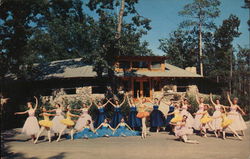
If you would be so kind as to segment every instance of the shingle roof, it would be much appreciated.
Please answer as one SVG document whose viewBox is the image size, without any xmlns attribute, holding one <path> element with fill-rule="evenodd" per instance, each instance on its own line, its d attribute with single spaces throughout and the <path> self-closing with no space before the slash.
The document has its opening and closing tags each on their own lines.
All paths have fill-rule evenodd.
<svg viewBox="0 0 250 159">
<path fill-rule="evenodd" d="M 36 77 L 36 80 L 42 80 L 56 78 L 70 78 L 91 77 L 96 77 L 97 73 L 93 70 L 93 66 L 85 64 L 80 57 L 75 59 L 63 60 L 57 61 L 53 61 L 49 63 L 41 64 L 38 65 L 36 69 L 37 69 L 39 73 Z M 123 72 L 116 72 L 116 76 L 121 77 L 125 76 L 136 77 L 144 77 L 142 76 L 149 77 L 202 77 L 202 76 L 172 65 L 166 63 L 166 70 L 163 72 L 149 71 L 145 71 Z"/>
<path fill-rule="evenodd" d="M 123 76 L 140 77 L 191 77 L 189 78 L 198 77 L 202 77 L 201 75 L 194 73 L 191 72 L 175 66 L 167 63 L 165 63 L 165 65 L 166 67 L 164 72 L 156 71 L 143 71 L 125 72 L 120 72 L 115 74 L 118 76 Z"/>
</svg>

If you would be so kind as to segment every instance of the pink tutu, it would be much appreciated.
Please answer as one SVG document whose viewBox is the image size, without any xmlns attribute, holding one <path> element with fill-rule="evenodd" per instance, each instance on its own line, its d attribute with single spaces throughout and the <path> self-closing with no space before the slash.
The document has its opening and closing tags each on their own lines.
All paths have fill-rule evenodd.
<svg viewBox="0 0 250 159">
<path fill-rule="evenodd" d="M 200 130 L 201 128 L 201 124 L 200 119 L 201 119 L 203 115 L 201 114 L 199 114 L 195 116 L 194 121 L 194 125 L 193 126 L 195 130 Z M 199 110 L 195 113 L 201 113 L 204 111 L 200 109 L 201 110 Z"/>
<path fill-rule="evenodd" d="M 189 135 L 193 134 L 193 129 L 191 128 L 186 127 L 188 126 L 176 126 L 175 131 L 175 135 L 179 137 L 180 137 L 184 135 Z"/>
<path fill-rule="evenodd" d="M 212 124 L 211 124 L 214 129 L 217 130 L 221 130 L 222 129 L 221 124 L 222 123 L 221 112 L 218 110 L 216 110 L 213 114 L 213 119 Z"/>
<path fill-rule="evenodd" d="M 23 127 L 22 132 L 23 133 L 30 136 L 31 135 L 36 135 L 39 131 L 40 129 L 37 118 L 33 116 L 29 116 L 26 120 Z"/>
<path fill-rule="evenodd" d="M 180 114 L 182 115 L 180 116 L 186 115 L 188 117 L 187 120 L 187 126 L 188 128 L 192 128 L 194 124 L 194 119 L 192 115 L 185 109 L 183 109 Z"/>
<path fill-rule="evenodd" d="M 78 131 L 81 131 L 86 125 L 86 123 L 89 119 L 91 122 L 90 127 L 93 128 L 94 128 L 93 125 L 92 118 L 89 114 L 85 113 L 81 115 L 78 119 L 74 128 Z"/>
<path fill-rule="evenodd" d="M 235 114 L 230 114 L 228 115 L 228 119 L 231 119 L 233 121 L 231 125 L 230 126 L 231 128 L 237 131 L 246 130 L 247 128 L 246 124 L 243 118 L 242 117 L 242 116 L 239 112 L 235 111 L 230 111 L 230 113 L 234 113 Z"/>
<path fill-rule="evenodd" d="M 52 121 L 53 123 L 53 125 L 51 129 L 54 133 L 59 133 L 67 127 L 67 126 L 61 123 L 61 119 L 62 120 L 65 118 L 61 115 L 57 116 L 55 116 Z"/>
</svg>

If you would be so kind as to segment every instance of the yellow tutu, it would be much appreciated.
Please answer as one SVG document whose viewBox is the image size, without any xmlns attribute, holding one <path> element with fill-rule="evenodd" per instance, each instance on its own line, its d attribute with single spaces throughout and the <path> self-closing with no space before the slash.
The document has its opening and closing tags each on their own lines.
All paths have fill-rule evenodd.
<svg viewBox="0 0 250 159">
<path fill-rule="evenodd" d="M 137 115 L 137 118 L 141 118 L 148 117 L 150 114 L 147 112 L 141 112 L 137 113 L 136 117 Z"/>
<path fill-rule="evenodd" d="M 182 117 L 179 115 L 176 116 L 169 121 L 172 123 L 174 123 L 182 121 Z"/>
<path fill-rule="evenodd" d="M 53 125 L 52 121 L 49 120 L 49 117 L 44 115 L 44 120 L 39 121 L 39 125 L 43 126 L 44 127 L 49 127 L 49 128 Z"/>
<path fill-rule="evenodd" d="M 204 117 L 200 119 L 200 122 L 203 124 L 205 124 L 212 121 L 212 118 L 206 115 Z"/>
<path fill-rule="evenodd" d="M 69 126 L 73 126 L 75 124 L 73 120 L 71 120 L 71 117 L 69 112 L 67 112 L 66 115 L 66 119 L 61 120 L 61 124 L 62 123 L 65 125 Z"/>
<path fill-rule="evenodd" d="M 170 121 L 170 123 L 176 123 L 182 121 L 182 117 L 179 112 L 179 110 L 176 110 L 174 113 L 174 119 L 173 117 Z"/>
<path fill-rule="evenodd" d="M 39 125 L 43 126 L 44 127 L 52 127 L 53 123 L 51 121 L 45 120 L 41 120 L 40 122 L 39 120 Z"/>
<path fill-rule="evenodd" d="M 66 118 L 68 119 L 65 119 L 61 120 L 61 124 L 62 123 L 65 125 L 69 126 L 73 126 L 74 125 L 74 121 L 71 121 L 73 120 Z"/>
<path fill-rule="evenodd" d="M 221 126 L 224 128 L 231 124 L 232 124 L 233 120 L 227 118 L 227 117 L 224 113 L 222 116 L 222 121 Z"/>
</svg>

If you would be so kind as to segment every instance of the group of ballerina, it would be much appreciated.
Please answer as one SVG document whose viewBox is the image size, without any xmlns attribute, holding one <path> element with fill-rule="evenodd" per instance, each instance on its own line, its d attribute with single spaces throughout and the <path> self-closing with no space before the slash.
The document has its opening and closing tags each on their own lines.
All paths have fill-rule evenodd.
<svg viewBox="0 0 250 159">
<path fill-rule="evenodd" d="M 48 134 L 48 139 L 51 143 L 51 133 L 55 133 L 56 141 L 60 141 L 62 135 L 66 133 L 66 138 L 71 140 L 78 139 L 83 139 L 103 137 L 116 137 L 137 136 L 141 135 L 142 140 L 146 138 L 148 134 L 147 123 L 147 118 L 149 120 L 151 130 L 155 129 L 157 133 L 164 127 L 180 139 L 186 143 L 199 143 L 198 141 L 188 139 L 188 135 L 192 135 L 194 130 L 198 131 L 201 136 L 207 137 L 207 132 L 210 131 L 214 133 L 216 137 L 220 136 L 224 139 L 226 139 L 226 131 L 230 131 L 242 141 L 242 137 L 237 133 L 240 131 L 244 137 L 244 131 L 247 127 L 242 117 L 246 113 L 237 105 L 239 99 L 235 98 L 231 101 L 229 94 L 227 95 L 230 106 L 223 106 L 218 99 L 214 102 L 210 93 L 211 106 L 204 103 L 204 98 L 196 96 L 196 100 L 199 106 L 198 111 L 192 116 L 188 109 L 191 107 L 187 99 L 183 96 L 178 100 L 170 99 L 169 103 L 163 101 L 164 95 L 160 98 L 154 98 L 153 101 L 147 98 L 137 96 L 137 98 L 132 98 L 126 93 L 121 103 L 118 99 L 106 99 L 105 104 L 90 97 L 90 104 L 83 103 L 81 109 L 72 109 L 70 105 L 64 107 L 59 104 L 55 104 L 55 109 L 48 110 L 43 106 L 41 107 L 42 112 L 39 116 L 43 116 L 43 120 L 38 121 L 34 114 L 38 108 L 38 100 L 35 96 L 36 103 L 34 109 L 31 102 L 27 103 L 28 110 L 23 112 L 16 112 L 15 114 L 27 114 L 30 116 L 26 119 L 21 133 L 31 136 L 33 142 L 37 143 L 42 132 L 46 130 Z M 114 109 L 113 115 L 110 123 L 106 115 L 105 108 L 108 104 L 112 105 Z M 130 108 L 130 112 L 126 119 L 121 110 L 121 109 L 126 100 Z M 98 109 L 98 114 L 94 122 L 89 112 L 91 106 L 96 106 Z M 169 106 L 169 111 L 165 116 L 159 108 L 160 103 Z M 212 117 L 209 113 L 209 108 L 214 110 Z M 78 118 L 76 122 L 71 118 L 73 117 Z M 74 112 L 80 112 L 80 115 Z M 49 119 L 53 116 L 52 120 Z"/>
</svg>

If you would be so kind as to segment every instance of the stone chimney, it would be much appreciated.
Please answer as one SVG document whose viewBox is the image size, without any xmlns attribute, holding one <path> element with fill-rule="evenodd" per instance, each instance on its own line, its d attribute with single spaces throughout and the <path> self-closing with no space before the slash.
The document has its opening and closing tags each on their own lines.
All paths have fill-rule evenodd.
<svg viewBox="0 0 250 159">
<path fill-rule="evenodd" d="M 197 74 L 197 70 L 196 67 L 186 67 L 185 70 L 191 72 L 195 74 Z"/>
</svg>

